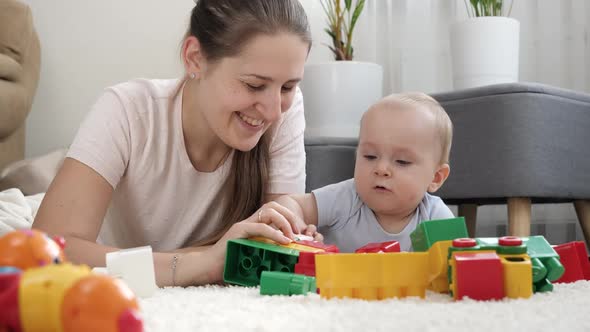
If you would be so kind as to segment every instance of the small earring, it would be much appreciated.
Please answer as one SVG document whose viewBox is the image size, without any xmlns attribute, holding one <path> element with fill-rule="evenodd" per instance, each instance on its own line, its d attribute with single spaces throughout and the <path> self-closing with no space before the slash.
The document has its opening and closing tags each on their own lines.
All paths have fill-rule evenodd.
<svg viewBox="0 0 590 332">
<path fill-rule="evenodd" d="M 196 76 L 195 73 L 190 73 L 189 77 L 191 78 L 189 79 L 195 79 Z"/>
</svg>

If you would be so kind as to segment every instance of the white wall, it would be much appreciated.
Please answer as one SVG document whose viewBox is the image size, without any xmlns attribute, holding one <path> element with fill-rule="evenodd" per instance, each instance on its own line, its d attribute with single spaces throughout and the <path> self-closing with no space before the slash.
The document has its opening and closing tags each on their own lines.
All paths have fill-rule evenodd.
<svg viewBox="0 0 590 332">
<path fill-rule="evenodd" d="M 190 12 L 195 3 L 191 0 L 162 1 L 158 0 L 111 0 L 91 1 L 69 0 L 25 0 L 32 8 L 35 23 L 42 45 L 42 62 L 40 82 L 31 113 L 27 122 L 27 133 L 26 156 L 33 157 L 46 153 L 54 149 L 68 146 L 76 133 L 79 124 L 103 88 L 116 83 L 139 77 L 158 78 L 172 78 L 182 74 L 182 69 L 179 54 L 181 40 L 187 28 Z M 301 0 L 309 14 L 314 30 L 313 34 L 320 37 L 310 56 L 310 61 L 328 60 L 330 55 L 326 47 L 320 45 L 321 39 L 327 41 L 322 32 L 323 15 L 318 0 Z"/>
<path fill-rule="evenodd" d="M 86 1 L 72 0 L 29 0 L 42 46 L 42 62 L 40 80 L 32 111 L 27 121 L 27 136 L 26 155 L 30 157 L 42 154 L 56 148 L 65 147 L 71 142 L 83 117 L 104 87 L 137 77 L 174 77 L 180 73 L 179 46 L 187 25 L 190 10 L 194 4 L 191 0 L 177 1 L 131 0 L 120 1 L 116 0 Z"/>
</svg>

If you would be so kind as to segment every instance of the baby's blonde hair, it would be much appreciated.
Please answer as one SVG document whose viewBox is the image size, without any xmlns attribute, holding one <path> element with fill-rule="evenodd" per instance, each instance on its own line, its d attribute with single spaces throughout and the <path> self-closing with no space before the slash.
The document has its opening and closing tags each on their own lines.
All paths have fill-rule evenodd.
<svg viewBox="0 0 590 332">
<path fill-rule="evenodd" d="M 422 92 L 408 92 L 406 93 L 392 94 L 382 99 L 380 103 L 384 102 L 385 103 L 391 102 L 404 104 L 412 107 L 421 106 L 432 113 L 435 117 L 435 125 L 437 133 L 441 146 L 441 153 L 440 164 L 449 163 L 453 132 L 453 125 L 448 115 L 442 106 L 432 97 Z"/>
</svg>

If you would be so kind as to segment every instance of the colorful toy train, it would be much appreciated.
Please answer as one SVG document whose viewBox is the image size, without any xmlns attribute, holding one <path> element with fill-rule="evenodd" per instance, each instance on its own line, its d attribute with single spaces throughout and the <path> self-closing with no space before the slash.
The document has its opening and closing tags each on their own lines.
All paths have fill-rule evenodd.
<svg viewBox="0 0 590 332">
<path fill-rule="evenodd" d="M 9 233 L 0 238 L 0 331 L 22 331 L 26 332 L 47 331 L 58 331 L 63 332 L 80 331 L 135 332 L 143 331 L 143 324 L 135 296 L 124 283 L 111 277 L 92 273 L 87 266 L 68 263 L 63 251 L 64 243 L 63 239 L 52 239 L 37 230 L 24 230 Z"/>
<path fill-rule="evenodd" d="M 398 297 L 415 296 L 424 297 L 427 289 L 443 293 L 447 292 L 455 299 L 469 298 L 481 300 L 508 298 L 528 298 L 535 292 L 547 292 L 553 289 L 553 283 L 565 273 L 557 253 L 543 236 L 487 238 L 469 239 L 463 217 L 444 220 L 435 220 L 421 223 L 411 236 L 415 252 L 399 252 L 399 246 L 395 243 L 370 244 L 352 253 L 339 253 L 336 247 L 298 242 L 285 246 L 258 239 L 229 241 L 224 276 L 224 280 L 229 283 L 250 286 L 261 285 L 261 292 L 268 294 L 268 289 L 276 290 L 275 294 L 303 294 L 314 289 L 291 277 L 267 274 L 262 283 L 274 282 L 271 288 L 261 284 L 260 276 L 267 271 L 280 271 L 284 273 L 298 273 L 316 277 L 315 284 L 322 298 L 347 297 L 374 300 Z"/>
</svg>

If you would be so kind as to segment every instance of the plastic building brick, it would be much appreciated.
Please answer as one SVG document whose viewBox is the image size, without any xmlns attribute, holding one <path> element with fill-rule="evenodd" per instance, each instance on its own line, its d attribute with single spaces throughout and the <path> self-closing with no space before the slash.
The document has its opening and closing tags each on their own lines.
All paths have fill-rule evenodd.
<svg viewBox="0 0 590 332">
<path fill-rule="evenodd" d="M 375 243 L 370 243 L 356 250 L 355 249 L 355 253 L 373 253 L 396 252 L 400 252 L 400 246 L 398 241 L 387 241 L 389 242 Z"/>
<path fill-rule="evenodd" d="M 301 241 L 314 241 L 314 238 L 311 236 L 306 235 L 302 234 L 295 234 L 294 242 Z"/>
<path fill-rule="evenodd" d="M 479 300 L 497 300 L 505 297 L 504 288 L 503 267 L 499 256 L 494 252 L 479 252 L 454 252 L 450 264 L 453 271 L 450 286 L 451 291 L 455 299 L 461 299 L 466 296 L 472 299 Z"/>
<path fill-rule="evenodd" d="M 324 298 L 345 297 L 369 300 L 377 300 L 396 297 L 401 298 L 408 296 L 418 296 L 424 298 L 428 280 L 429 264 L 428 253 L 423 252 L 417 253 L 403 252 L 405 253 L 376 253 L 326 254 L 316 255 L 316 277 L 317 287 L 321 289 L 320 297 Z"/>
<path fill-rule="evenodd" d="M 156 284 L 152 250 L 150 246 L 125 249 L 106 254 L 106 262 L 108 274 L 123 280 L 137 296 L 145 298 L 151 296 L 158 288 Z"/>
<path fill-rule="evenodd" d="M 253 237 L 248 239 L 253 241 L 260 242 L 291 249 L 294 249 L 298 251 L 319 252 L 324 252 L 324 247 L 330 247 L 316 241 L 295 241 L 288 244 L 281 244 L 274 241 L 270 239 L 261 237 Z"/>
<path fill-rule="evenodd" d="M 11 331 L 62 331 L 66 332 L 98 330 L 109 332 L 138 332 L 143 331 L 143 323 L 138 313 L 138 304 L 132 292 L 123 282 L 107 276 L 92 274 L 87 266 L 75 266 L 68 263 L 29 269 L 19 273 L 0 275 L 0 305 L 3 309 L 0 313 L 0 326 Z"/>
<path fill-rule="evenodd" d="M 468 237 L 467 229 L 465 223 L 464 217 L 459 217 L 456 218 L 426 221 L 419 224 L 417 228 L 410 235 L 412 242 L 413 250 L 417 252 L 427 251 L 432 245 L 438 241 L 449 240 L 453 240 L 457 238 L 464 238 Z"/>
<path fill-rule="evenodd" d="M 260 294 L 265 295 L 304 295 L 310 292 L 316 293 L 316 282 L 314 277 L 284 272 L 270 271 L 263 271 L 260 280 Z"/>
<path fill-rule="evenodd" d="M 463 255 L 485 253 L 490 253 L 495 254 L 499 257 L 502 268 L 504 297 L 513 298 L 527 298 L 531 296 L 533 290 L 532 263 L 529 256 L 526 254 L 527 248 L 522 239 L 517 237 L 503 237 L 498 239 L 494 238 L 480 239 L 461 238 L 453 240 L 452 245 L 449 249 L 450 264 L 448 276 L 450 283 L 454 283 L 457 277 L 453 267 L 456 266 L 455 255 Z M 479 291 L 484 291 L 498 286 L 488 279 L 485 273 L 478 278 L 488 281 L 485 283 L 481 283 Z M 451 287 L 451 295 L 455 298 L 460 298 L 467 295 L 468 297 L 483 299 L 482 295 L 454 294 L 457 290 L 455 285 Z M 493 299 L 498 297 L 489 296 Z"/>
<path fill-rule="evenodd" d="M 575 241 L 553 246 L 553 248 L 560 257 L 560 261 L 565 268 L 565 271 L 562 277 L 555 281 L 559 283 L 567 283 L 582 280 L 590 280 L 590 264 L 585 244 L 581 241 Z"/>
<path fill-rule="evenodd" d="M 553 289 L 551 282 L 559 279 L 563 274 L 565 270 L 559 260 L 559 256 L 543 236 L 532 236 L 527 238 L 523 238 L 528 250 L 527 252 L 530 257 L 533 267 L 533 278 L 534 292 L 541 292 L 552 291 Z"/>
<path fill-rule="evenodd" d="M 328 245 L 317 241 L 299 240 L 300 241 L 295 241 L 296 244 L 298 244 L 317 249 L 321 249 L 323 252 L 327 252 L 336 253 L 340 252 L 338 247 L 335 245 Z"/>
<path fill-rule="evenodd" d="M 499 255 L 502 261 L 504 280 L 504 289 L 506 297 L 511 298 L 529 298 L 533 293 L 532 270 L 532 264 L 530 258 L 527 254 L 521 254 L 519 255 Z"/>
<path fill-rule="evenodd" d="M 315 255 L 318 253 L 306 252 L 300 252 L 298 261 L 294 268 L 294 273 L 315 277 Z"/>
<path fill-rule="evenodd" d="M 3 235 L 0 239 L 0 266 L 8 267 L 9 266 L 24 270 L 35 267 L 64 262 L 65 258 L 63 251 L 64 242 L 63 238 L 50 239 L 45 233 L 35 230 L 18 230 Z"/>
<path fill-rule="evenodd" d="M 224 269 L 224 282 L 245 286 L 259 286 L 261 273 L 264 271 L 294 272 L 294 267 L 298 260 L 300 250 L 274 244 L 246 239 L 237 239 L 228 241 L 226 259 Z"/>
<path fill-rule="evenodd" d="M 429 250 L 429 286 L 428 288 L 436 292 L 444 293 L 449 291 L 448 266 L 448 251 L 454 241 L 448 240 L 436 242 Z"/>
<path fill-rule="evenodd" d="M 455 252 L 495 252 L 500 258 L 503 269 L 504 281 L 504 292 L 506 297 L 513 298 L 527 298 L 531 296 L 533 289 L 533 273 L 532 262 L 527 253 L 528 248 L 522 238 L 509 236 L 498 238 L 479 238 L 475 239 L 465 238 L 457 239 L 453 240 L 452 245 L 449 249 L 450 259 Z M 452 281 L 452 269 L 449 269 L 448 279 Z"/>
</svg>

